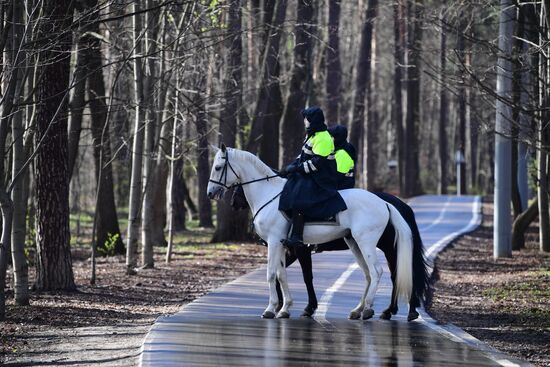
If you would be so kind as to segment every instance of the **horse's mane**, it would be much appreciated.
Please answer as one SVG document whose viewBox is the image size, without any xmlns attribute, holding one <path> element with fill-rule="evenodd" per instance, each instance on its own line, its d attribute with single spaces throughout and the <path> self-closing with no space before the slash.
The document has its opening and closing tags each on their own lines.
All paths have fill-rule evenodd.
<svg viewBox="0 0 550 367">
<path fill-rule="evenodd" d="M 236 157 L 243 160 L 257 168 L 262 175 L 271 176 L 274 174 L 274 171 L 267 165 L 263 162 L 258 157 L 253 154 L 249 152 L 233 148 L 227 148 L 234 153 Z"/>
</svg>

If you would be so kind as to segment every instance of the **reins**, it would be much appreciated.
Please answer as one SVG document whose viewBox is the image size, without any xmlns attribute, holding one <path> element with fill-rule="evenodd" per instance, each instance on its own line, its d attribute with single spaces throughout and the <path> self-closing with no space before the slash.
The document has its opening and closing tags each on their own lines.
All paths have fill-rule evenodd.
<svg viewBox="0 0 550 367">
<path fill-rule="evenodd" d="M 230 189 L 234 185 L 230 186 L 227 186 L 227 177 L 228 171 L 227 167 L 229 167 L 235 176 L 240 180 L 239 175 L 235 171 L 229 161 L 228 152 L 226 152 L 226 155 L 222 158 L 226 160 L 220 176 L 220 181 L 209 179 L 209 182 L 220 185 L 226 189 Z M 268 181 L 268 180 L 276 177 L 280 177 L 279 173 L 274 175 L 268 176 L 248 181 L 244 182 L 240 182 L 238 185 L 242 186 L 253 183 L 263 181 Z M 223 177 L 224 182 L 220 182 Z"/>
</svg>

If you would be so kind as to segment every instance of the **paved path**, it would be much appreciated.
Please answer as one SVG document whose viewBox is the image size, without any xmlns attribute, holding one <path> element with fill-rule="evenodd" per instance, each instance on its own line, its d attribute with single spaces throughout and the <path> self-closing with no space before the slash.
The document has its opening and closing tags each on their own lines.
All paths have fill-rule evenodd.
<svg viewBox="0 0 550 367">
<path fill-rule="evenodd" d="M 419 320 L 406 323 L 407 305 L 400 305 L 400 313 L 389 322 L 376 318 L 389 303 L 391 294 L 391 281 L 386 267 L 375 301 L 375 318 L 367 321 L 347 320 L 348 313 L 357 303 L 364 288 L 364 277 L 355 264 L 350 250 L 317 254 L 313 256 L 314 282 L 320 303 L 314 320 L 297 318 L 307 301 L 307 295 L 298 264 L 289 267 L 288 272 L 291 292 L 295 301 L 289 320 L 263 320 L 260 316 L 267 304 L 268 295 L 264 268 L 254 271 L 187 305 L 177 314 L 157 320 L 145 339 L 140 364 L 144 366 L 289 366 L 293 365 L 340 366 L 360 365 L 385 366 L 453 366 L 464 365 L 473 366 L 514 365 L 518 362 L 491 349 L 456 327 L 438 325 L 423 311 Z M 481 222 L 479 197 L 421 196 L 411 200 L 427 252 L 430 258 L 460 234 L 475 229 Z M 380 260 L 385 262 L 379 250 Z"/>
</svg>

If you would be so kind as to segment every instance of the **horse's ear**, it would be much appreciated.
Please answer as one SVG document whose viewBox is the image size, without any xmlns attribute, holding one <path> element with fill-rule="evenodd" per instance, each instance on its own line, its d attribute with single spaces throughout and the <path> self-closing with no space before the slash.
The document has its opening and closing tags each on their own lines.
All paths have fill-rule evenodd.
<svg viewBox="0 0 550 367">
<path fill-rule="evenodd" d="M 221 146 L 221 150 L 224 154 L 225 153 L 227 149 L 224 143 L 222 143 Z"/>
</svg>

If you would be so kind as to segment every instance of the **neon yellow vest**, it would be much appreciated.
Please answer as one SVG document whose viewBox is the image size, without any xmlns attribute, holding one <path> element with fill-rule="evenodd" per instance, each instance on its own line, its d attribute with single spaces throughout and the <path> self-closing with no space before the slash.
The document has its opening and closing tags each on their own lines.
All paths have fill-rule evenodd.
<svg viewBox="0 0 550 367">
<path fill-rule="evenodd" d="M 313 154 L 318 155 L 324 157 L 331 155 L 334 151 L 334 143 L 331 136 L 329 132 L 325 130 L 325 131 L 316 132 L 314 135 L 307 140 L 303 148 L 304 152 L 311 155 Z"/>
<path fill-rule="evenodd" d="M 349 173 L 354 167 L 354 162 L 353 160 L 347 152 L 343 149 L 340 149 L 336 151 L 335 155 L 337 167 L 337 171 L 340 173 L 345 174 Z"/>
</svg>

